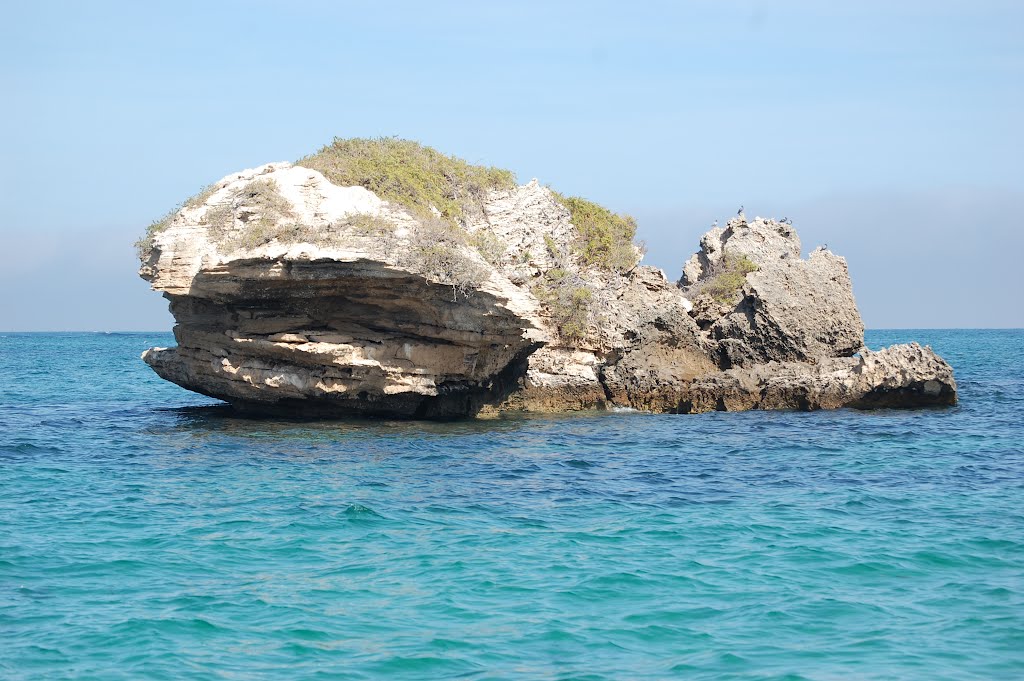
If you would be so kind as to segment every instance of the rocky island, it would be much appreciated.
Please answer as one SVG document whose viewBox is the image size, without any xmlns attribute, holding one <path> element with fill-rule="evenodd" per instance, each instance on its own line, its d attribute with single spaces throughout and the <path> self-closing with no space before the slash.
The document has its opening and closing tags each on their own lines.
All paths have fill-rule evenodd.
<svg viewBox="0 0 1024 681">
<path fill-rule="evenodd" d="M 151 226 L 139 245 L 142 277 L 170 301 L 177 347 L 146 350 L 142 358 L 163 378 L 246 411 L 316 417 L 359 415 L 413 418 L 453 418 L 512 411 L 557 412 L 622 407 L 655 412 L 694 413 L 716 410 L 914 407 L 953 405 L 957 394 L 952 368 L 928 347 L 901 344 L 875 352 L 864 348 L 863 326 L 844 259 L 822 248 L 802 259 L 800 238 L 788 222 L 739 215 L 706 233 L 678 282 L 669 281 L 660 269 L 639 265 L 643 252 L 634 242 L 636 222 L 579 197 L 565 197 L 535 181 L 519 186 L 508 171 L 472 165 L 410 141 L 386 138 L 338 140 L 296 163 L 272 163 L 224 177 Z"/>
</svg>

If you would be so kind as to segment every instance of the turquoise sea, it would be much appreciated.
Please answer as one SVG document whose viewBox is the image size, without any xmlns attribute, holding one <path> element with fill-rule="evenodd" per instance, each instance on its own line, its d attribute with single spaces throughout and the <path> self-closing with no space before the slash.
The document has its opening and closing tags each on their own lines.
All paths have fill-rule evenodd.
<svg viewBox="0 0 1024 681">
<path fill-rule="evenodd" d="M 40 679 L 1022 679 L 1024 663 L 1024 331 L 921 331 L 869 332 L 872 348 L 909 339 L 929 343 L 955 367 L 963 401 L 954 409 L 909 412 L 721 413 L 687 417 L 610 413 L 554 418 L 514 418 L 460 423 L 259 421 L 236 418 L 218 403 L 159 380 L 137 357 L 148 346 L 174 344 L 170 334 L 0 334 L 0 679 Z"/>
</svg>

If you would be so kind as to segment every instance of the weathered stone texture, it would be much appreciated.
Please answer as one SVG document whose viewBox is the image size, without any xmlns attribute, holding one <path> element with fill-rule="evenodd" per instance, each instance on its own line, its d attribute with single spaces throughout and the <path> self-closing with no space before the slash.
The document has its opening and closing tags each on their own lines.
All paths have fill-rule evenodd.
<svg viewBox="0 0 1024 681">
<path fill-rule="evenodd" d="M 919 406 L 955 404 L 956 390 L 951 368 L 930 350 L 913 344 L 871 353 L 863 348 L 863 328 L 844 259 L 822 249 L 801 260 L 799 239 L 790 225 L 770 220 L 737 218 L 703 236 L 701 250 L 686 263 L 681 284 L 670 283 L 657 268 L 637 266 L 623 273 L 583 266 L 571 253 L 575 233 L 569 212 L 550 191 L 535 181 L 508 191 L 495 191 L 455 238 L 439 222 L 415 216 L 360 187 L 335 187 L 318 172 L 282 162 L 227 176 L 200 201 L 181 209 L 156 239 L 139 273 L 169 299 L 178 347 L 148 350 L 142 357 L 161 376 L 191 390 L 228 401 L 241 409 L 319 417 L 352 414 L 423 418 L 459 417 L 508 410 L 557 412 L 618 406 L 660 412 L 755 409 Z M 542 294 L 553 267 L 565 273 L 561 282 L 590 291 L 584 332 L 565 339 L 550 303 Z M 287 217 L 271 223 L 239 197 L 255 181 L 271 180 L 285 202 Z M 710 297 L 715 278 L 740 256 L 756 270 L 739 274 L 735 291 Z M 258 229 L 269 230 L 262 240 L 239 238 Z M 227 204 L 233 208 L 230 222 L 217 217 Z"/>
</svg>

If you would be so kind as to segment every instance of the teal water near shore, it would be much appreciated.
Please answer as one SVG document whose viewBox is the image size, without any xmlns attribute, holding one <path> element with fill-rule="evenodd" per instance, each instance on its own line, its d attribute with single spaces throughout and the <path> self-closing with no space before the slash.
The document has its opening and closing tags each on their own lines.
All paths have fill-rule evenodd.
<svg viewBox="0 0 1024 681">
<path fill-rule="evenodd" d="M 380 421 L 306 423 L 238 419 L 222 406 L 159 380 L 137 357 L 148 346 L 174 344 L 170 334 L 0 334 L 0 679 L 48 679 L 1020 679 L 1024 671 L 1024 331 L 869 331 L 870 347 L 911 340 L 929 343 L 955 367 L 962 403 L 952 410 L 678 415 L 608 413 L 556 418 L 515 418 L 441 424 Z"/>
</svg>

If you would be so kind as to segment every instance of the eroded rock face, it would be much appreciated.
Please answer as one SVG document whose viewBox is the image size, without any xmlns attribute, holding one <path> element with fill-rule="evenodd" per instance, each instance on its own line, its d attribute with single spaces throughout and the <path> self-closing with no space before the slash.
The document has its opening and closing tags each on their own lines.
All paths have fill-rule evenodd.
<svg viewBox="0 0 1024 681">
<path fill-rule="evenodd" d="M 538 314 L 536 302 L 468 249 L 458 254 L 482 273 L 471 291 L 434 279 L 404 261 L 395 245 L 410 239 L 417 222 L 407 214 L 388 206 L 363 188 L 336 188 L 317 172 L 284 164 L 272 164 L 226 178 L 202 205 L 182 209 L 167 230 L 156 236 L 153 252 L 141 271 L 170 301 L 178 348 L 149 350 L 143 358 L 161 376 L 187 388 L 251 409 L 314 415 L 369 414 L 414 417 L 460 416 L 477 412 L 483 404 L 503 398 L 526 370 L 526 358 L 547 336 L 530 321 Z M 238 223 L 214 230 L 205 220 L 207 213 L 254 180 L 273 180 L 281 195 L 289 200 L 295 225 L 325 233 L 322 243 L 281 243 L 281 239 L 254 246 L 233 244 L 232 237 L 250 226 Z M 347 228 L 343 221 L 355 215 L 379 218 L 390 231 L 385 236 Z"/>
<path fill-rule="evenodd" d="M 790 225 L 768 219 L 758 218 L 749 222 L 741 216 L 730 221 L 724 229 L 714 228 L 703 237 L 701 250 L 686 263 L 680 284 L 685 294 L 696 301 L 695 318 L 717 344 L 715 355 L 722 368 L 748 367 L 767 362 L 814 362 L 824 358 L 850 356 L 862 349 L 864 328 L 854 297 L 845 259 L 822 249 L 814 250 L 807 259 L 800 259 L 800 239 Z M 714 299 L 701 290 L 712 283 L 729 263 L 742 260 L 753 270 L 747 273 L 731 297 Z"/>
<path fill-rule="evenodd" d="M 715 411 L 741 411 L 755 409 L 793 409 L 802 410 L 833 409 L 845 406 L 863 409 L 886 407 L 906 408 L 955 405 L 956 387 L 952 369 L 931 350 L 913 343 L 889 347 L 877 352 L 865 350 L 857 357 L 825 358 L 815 364 L 799 362 L 772 362 L 747 368 L 732 369 L 707 375 L 691 383 L 679 396 L 678 411 L 684 413 Z"/>
<path fill-rule="evenodd" d="M 188 295 L 169 295 L 178 348 L 150 351 L 143 357 L 160 375 L 180 385 L 251 408 L 323 415 L 353 413 L 427 417 L 465 415 L 504 395 L 525 368 L 525 358 L 536 345 L 523 330 L 530 324 L 495 294 L 482 292 L 456 300 L 451 288 L 369 259 L 346 261 L 319 259 L 290 261 L 253 259 L 232 261 L 202 270 L 194 279 Z"/>
<path fill-rule="evenodd" d="M 142 358 L 161 376 L 191 390 L 231 402 L 240 409 L 318 417 L 354 414 L 422 418 L 458 417 L 509 410 L 558 412 L 619 406 L 658 412 L 698 412 L 711 410 L 945 405 L 957 399 L 951 368 L 925 347 L 899 346 L 875 353 L 863 349 L 863 329 L 844 260 L 824 250 L 801 260 L 799 239 L 791 226 L 771 220 L 736 220 L 703 236 L 701 251 L 687 262 L 679 286 L 650 266 L 614 272 L 583 264 L 570 249 L 576 234 L 570 213 L 550 190 L 534 182 L 508 190 L 493 190 L 461 227 L 413 214 L 360 187 L 336 187 L 317 171 L 277 162 L 226 177 L 198 199 L 185 205 L 156 236 L 139 272 L 169 299 L 178 347 L 148 350 Z"/>
</svg>

